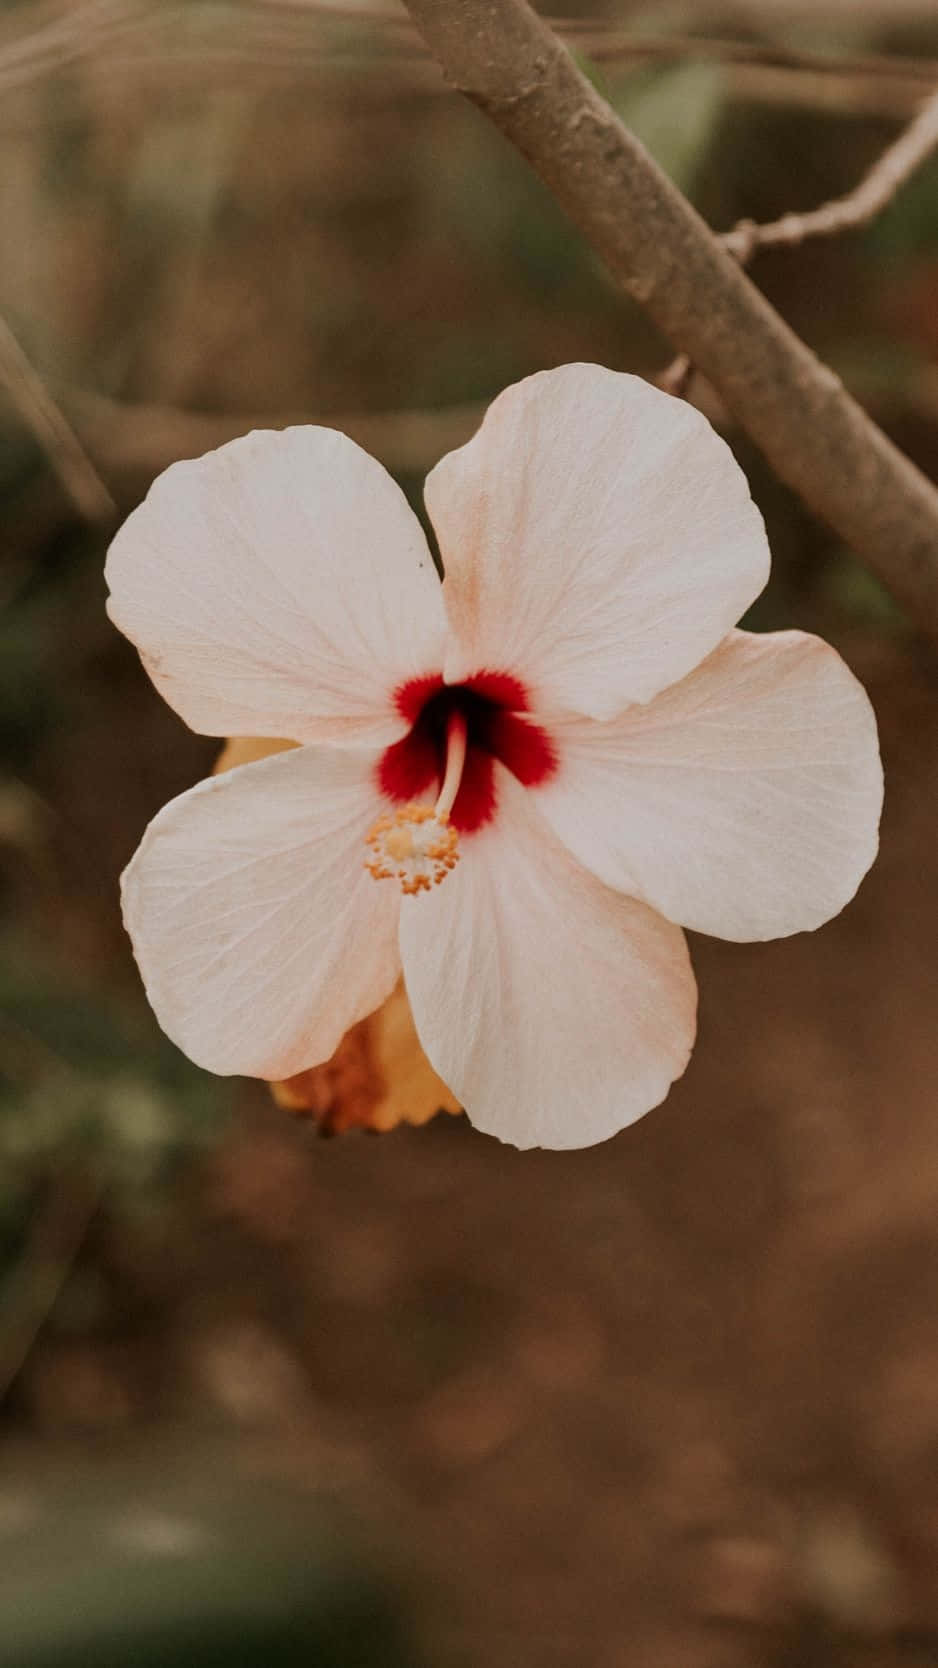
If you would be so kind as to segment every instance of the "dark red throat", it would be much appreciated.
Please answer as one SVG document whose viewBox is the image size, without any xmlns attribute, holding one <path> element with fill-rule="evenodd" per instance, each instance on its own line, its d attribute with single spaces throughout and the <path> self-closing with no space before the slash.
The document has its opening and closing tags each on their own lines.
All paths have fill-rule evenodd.
<svg viewBox="0 0 938 1668">
<path fill-rule="evenodd" d="M 439 675 L 410 680 L 395 692 L 396 707 L 412 727 L 407 735 L 384 752 L 378 767 L 380 790 L 395 803 L 426 799 L 438 792 L 445 771 L 448 723 L 452 714 L 462 714 L 467 725 L 467 753 L 462 779 L 451 813 L 451 823 L 462 833 L 473 833 L 491 820 L 496 810 L 495 759 L 499 760 L 524 786 L 534 786 L 548 779 L 557 768 L 557 754 L 546 732 L 527 717 L 528 697 L 523 685 L 510 675 L 483 671 L 460 685 L 445 685 Z"/>
</svg>

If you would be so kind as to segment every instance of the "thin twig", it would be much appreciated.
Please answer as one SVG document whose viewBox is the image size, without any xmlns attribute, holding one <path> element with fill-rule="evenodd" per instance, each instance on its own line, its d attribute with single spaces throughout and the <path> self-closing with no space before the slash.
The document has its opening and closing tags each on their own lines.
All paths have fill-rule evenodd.
<svg viewBox="0 0 938 1668">
<path fill-rule="evenodd" d="M 435 0 L 406 0 L 408 9 L 452 83 L 481 109 L 530 163 L 606 265 L 616 282 L 705 373 L 780 476 L 857 551 L 922 628 L 938 640 L 938 491 L 888 439 L 756 289 L 714 234 L 582 73 L 568 51 L 525 0 L 462 0 L 450 6 Z"/>
<path fill-rule="evenodd" d="M 428 56 L 408 17 L 376 7 L 350 9 L 335 0 L 231 0 L 208 13 L 201 8 L 149 7 L 144 0 L 87 0 L 84 4 L 23 36 L 0 42 L 0 85 L 8 90 L 79 61 L 110 62 L 124 71 L 140 64 L 201 61 L 291 67 L 296 74 L 325 62 L 380 56 L 382 61 L 404 69 Z M 790 74 L 839 80 L 888 80 L 914 89 L 938 83 L 938 61 L 898 54 L 823 54 L 771 43 L 682 34 L 634 34 L 610 19 L 553 19 L 556 32 L 600 63 L 621 64 L 709 59 L 730 66 L 773 69 Z M 139 38 L 142 51 L 128 54 L 127 42 Z"/>
<path fill-rule="evenodd" d="M 6 322 L 0 317 L 0 386 L 41 447 L 80 514 L 89 521 L 106 523 L 117 517 L 115 503 L 67 420 L 54 401 Z"/>
<path fill-rule="evenodd" d="M 906 78 L 924 87 L 938 80 L 938 63 L 933 59 L 881 53 L 824 53 L 786 47 L 779 44 L 690 35 L 633 35 L 620 29 L 595 35 L 573 22 L 563 32 L 570 43 L 582 46 L 596 62 L 702 59 L 729 65 L 753 66 L 839 78 L 873 78 L 881 76 Z"/>
<path fill-rule="evenodd" d="M 930 157 L 938 147 L 938 95 L 936 91 L 894 142 L 885 150 L 853 191 L 806 213 L 789 213 L 774 221 L 760 225 L 744 219 L 721 239 L 725 248 L 745 264 L 759 248 L 796 245 L 809 238 L 832 235 L 866 225 L 885 209 L 911 177 Z"/>
<path fill-rule="evenodd" d="M 394 473 L 425 474 L 443 453 L 465 443 L 480 423 L 485 410 L 484 402 L 438 408 L 376 412 L 317 413 L 309 410 L 267 412 L 203 413 L 166 405 L 124 403 L 86 390 L 60 389 L 58 394 L 89 453 L 104 466 L 122 504 L 134 503 L 145 493 L 155 476 L 177 459 L 199 455 L 253 429 L 279 429 L 295 424 L 317 424 L 343 430 Z"/>
<path fill-rule="evenodd" d="M 23 1370 L 73 1268 L 104 1195 L 103 1177 L 82 1171 L 70 1171 L 57 1177 L 50 1185 L 49 1192 L 31 1226 L 22 1260 L 10 1281 L 15 1293 L 7 1302 L 0 1337 L 0 1402 L 1 1406 Z"/>
<path fill-rule="evenodd" d="M 87 0 L 76 11 L 44 22 L 27 34 L 0 41 L 0 83 L 7 89 L 35 79 L 46 73 L 56 71 L 93 52 L 114 35 L 144 21 L 149 28 L 151 19 L 122 0 Z"/>
<path fill-rule="evenodd" d="M 804 213 L 790 212 L 774 221 L 760 224 L 749 219 L 740 220 L 729 232 L 721 235 L 718 241 L 745 267 L 761 248 L 796 246 L 809 239 L 831 236 L 866 225 L 887 208 L 904 185 L 938 148 L 938 91 L 926 103 L 894 142 L 885 150 L 851 192 Z M 659 387 L 684 397 L 693 381 L 694 367 L 687 354 L 679 354 L 658 377 Z"/>
</svg>

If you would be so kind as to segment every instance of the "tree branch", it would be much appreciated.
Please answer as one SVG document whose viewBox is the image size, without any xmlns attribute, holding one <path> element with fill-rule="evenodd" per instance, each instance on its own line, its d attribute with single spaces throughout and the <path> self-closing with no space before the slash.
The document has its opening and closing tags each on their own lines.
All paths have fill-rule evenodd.
<svg viewBox="0 0 938 1668">
<path fill-rule="evenodd" d="M 938 147 L 938 93 L 933 94 L 892 145 L 883 152 L 852 192 L 808 212 L 787 214 L 774 221 L 760 224 L 748 219 L 740 220 L 728 233 L 720 234 L 719 242 L 745 267 L 761 248 L 799 245 L 809 239 L 833 235 L 868 224 L 891 203 L 898 191 Z M 665 391 L 685 396 L 695 369 L 688 356 L 681 353 L 656 380 Z"/>
<path fill-rule="evenodd" d="M 881 155 L 853 191 L 806 213 L 789 213 L 772 222 L 759 224 L 745 219 L 721 238 L 723 245 L 745 265 L 760 248 L 797 245 L 809 238 L 832 235 L 866 225 L 886 208 L 901 188 L 938 147 L 938 95 L 936 91 L 891 146 Z"/>
<path fill-rule="evenodd" d="M 922 628 L 938 640 L 938 492 L 884 435 L 759 293 L 695 211 L 582 74 L 563 45 L 524 0 L 404 0 L 451 82 L 482 110 L 527 159 L 608 267 L 621 288 L 647 311 L 661 331 L 706 374 L 782 479 L 861 556 Z"/>
</svg>

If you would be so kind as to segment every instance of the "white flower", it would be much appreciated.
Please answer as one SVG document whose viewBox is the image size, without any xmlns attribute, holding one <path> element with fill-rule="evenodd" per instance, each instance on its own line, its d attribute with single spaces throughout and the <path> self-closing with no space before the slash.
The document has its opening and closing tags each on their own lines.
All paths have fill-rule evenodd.
<svg viewBox="0 0 938 1668">
<path fill-rule="evenodd" d="M 433 469 L 425 493 L 447 576 L 441 586 L 416 517 L 387 473 L 341 433 L 314 427 L 251 435 L 165 472 L 116 536 L 107 564 L 112 619 L 134 641 L 157 688 L 196 731 L 290 738 L 301 746 L 201 783 L 159 812 L 124 877 L 124 914 L 151 1002 L 164 1029 L 194 1060 L 213 1071 L 284 1078 L 329 1057 L 347 1029 L 386 999 L 402 969 L 423 1049 L 479 1127 L 519 1146 L 578 1147 L 605 1139 L 659 1102 L 686 1064 L 694 1038 L 696 991 L 681 925 L 743 941 L 814 928 L 846 904 L 875 855 L 882 786 L 874 719 L 865 694 L 833 649 L 798 631 L 758 636 L 730 629 L 766 583 L 769 560 L 763 525 L 732 454 L 695 410 L 630 376 L 576 364 L 528 378 L 496 399 L 476 437 Z"/>
</svg>

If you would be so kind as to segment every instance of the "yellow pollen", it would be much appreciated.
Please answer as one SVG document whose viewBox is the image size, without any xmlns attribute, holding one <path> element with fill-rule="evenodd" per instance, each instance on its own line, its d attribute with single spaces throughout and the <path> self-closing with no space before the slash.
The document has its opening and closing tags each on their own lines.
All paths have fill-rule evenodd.
<svg viewBox="0 0 938 1668">
<path fill-rule="evenodd" d="M 379 818 L 367 833 L 365 842 L 370 854 L 364 865 L 374 879 L 397 879 L 404 894 L 416 896 L 441 883 L 454 868 L 459 859 L 457 831 L 449 825 L 449 813 L 426 804 L 410 803 L 391 814 Z"/>
<path fill-rule="evenodd" d="M 370 854 L 364 866 L 375 880 L 397 879 L 406 895 L 418 895 L 441 883 L 454 868 L 459 859 L 459 834 L 450 824 L 450 814 L 461 784 L 467 749 L 467 724 L 463 714 L 455 712 L 450 715 L 447 726 L 445 771 L 435 806 L 413 802 L 378 819 L 367 833 L 365 842 Z"/>
<path fill-rule="evenodd" d="M 400 862 L 415 855 L 415 846 L 413 834 L 411 828 L 405 825 L 397 825 L 387 832 L 384 837 L 384 848 L 386 853 L 396 861 Z"/>
</svg>

